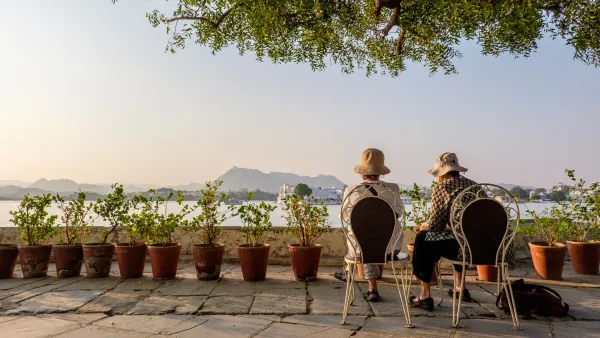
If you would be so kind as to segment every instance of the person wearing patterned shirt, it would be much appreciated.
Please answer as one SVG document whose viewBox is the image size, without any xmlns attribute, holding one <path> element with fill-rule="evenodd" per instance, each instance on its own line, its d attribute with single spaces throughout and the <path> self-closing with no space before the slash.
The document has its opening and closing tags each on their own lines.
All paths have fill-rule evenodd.
<svg viewBox="0 0 600 338">
<path fill-rule="evenodd" d="M 447 152 L 437 157 L 434 169 L 427 171 L 436 178 L 436 184 L 433 189 L 429 222 L 417 226 L 417 234 L 415 240 L 412 261 L 414 274 L 421 282 L 421 293 L 419 297 L 411 296 L 410 301 L 411 306 L 433 311 L 434 303 L 430 293 L 430 284 L 433 270 L 440 258 L 457 259 L 459 254 L 459 246 L 450 227 L 450 217 L 451 207 L 456 197 L 465 189 L 477 183 L 459 174 L 468 170 L 460 165 L 456 154 Z M 455 273 L 457 292 L 462 288 L 462 266 L 454 265 L 456 273 Z M 467 289 L 463 289 L 463 301 L 472 301 Z M 449 290 L 449 295 L 453 298 L 454 290 Z M 470 194 L 464 199 L 473 199 Z"/>
</svg>

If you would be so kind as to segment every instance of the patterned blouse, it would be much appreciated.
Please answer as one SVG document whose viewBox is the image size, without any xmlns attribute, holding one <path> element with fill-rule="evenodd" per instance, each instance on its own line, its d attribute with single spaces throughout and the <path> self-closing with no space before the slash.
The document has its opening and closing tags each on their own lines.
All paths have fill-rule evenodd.
<svg viewBox="0 0 600 338">
<path fill-rule="evenodd" d="M 430 214 L 430 219 L 428 225 L 428 231 L 425 238 L 426 241 L 437 241 L 455 239 L 452 230 L 446 229 L 446 225 L 450 225 L 450 211 L 455 198 L 465 189 L 477 183 L 463 176 L 457 176 L 436 184 L 432 192 L 432 202 Z M 467 195 L 465 199 L 473 199 L 473 195 Z M 469 201 L 463 201 L 466 203 Z"/>
</svg>

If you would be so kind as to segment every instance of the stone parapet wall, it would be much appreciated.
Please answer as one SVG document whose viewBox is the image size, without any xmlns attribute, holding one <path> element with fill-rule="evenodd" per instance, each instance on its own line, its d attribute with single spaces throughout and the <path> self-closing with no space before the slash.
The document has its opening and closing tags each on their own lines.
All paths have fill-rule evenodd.
<svg viewBox="0 0 600 338">
<path fill-rule="evenodd" d="M 322 253 L 321 266 L 342 266 L 343 258 L 346 253 L 344 232 L 340 229 L 336 229 L 329 233 L 323 234 L 318 243 L 322 245 Z M 264 241 L 271 245 L 270 264 L 289 264 L 288 244 L 297 243 L 294 237 L 286 234 L 283 227 L 274 227 L 274 230 L 265 234 Z M 236 247 L 240 244 L 244 244 L 246 240 L 239 227 L 224 227 L 223 234 L 219 242 L 225 245 L 225 261 L 230 262 L 237 262 L 237 257 Z M 198 235 L 193 233 L 179 233 L 177 236 L 182 246 L 182 261 L 191 261 L 192 246 L 199 243 Z M 20 230 L 13 227 L 0 227 L 0 243 L 7 244 L 24 244 L 20 239 Z M 106 228 L 102 227 L 92 227 L 86 242 L 99 242 Z M 117 235 L 108 237 L 110 242 L 126 242 L 125 229 L 117 229 Z M 403 249 L 406 253 L 406 244 L 414 242 L 415 233 L 411 230 L 405 230 Z M 516 241 L 516 247 L 517 251 L 527 250 L 527 246 L 522 236 L 517 236 Z M 60 235 L 49 239 L 48 243 L 55 244 L 60 243 Z"/>
</svg>

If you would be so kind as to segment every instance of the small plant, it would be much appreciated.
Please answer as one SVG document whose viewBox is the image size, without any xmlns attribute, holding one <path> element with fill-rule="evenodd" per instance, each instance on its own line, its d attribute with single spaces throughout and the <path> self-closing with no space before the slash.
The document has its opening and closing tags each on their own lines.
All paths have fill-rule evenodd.
<svg viewBox="0 0 600 338">
<path fill-rule="evenodd" d="M 582 179 L 576 179 L 574 170 L 565 169 L 565 172 L 574 184 L 575 197 L 571 195 L 567 198 L 569 210 L 573 218 L 572 225 L 567 236 L 568 240 L 579 242 L 596 241 L 600 239 L 600 187 L 598 182 L 592 183 L 589 187 L 585 187 L 586 182 Z"/>
<path fill-rule="evenodd" d="M 294 236 L 298 239 L 300 245 L 304 247 L 312 247 L 316 241 L 322 234 L 331 230 L 331 226 L 328 218 L 329 216 L 327 207 L 324 205 L 320 206 L 316 206 L 305 200 L 298 195 L 294 194 L 287 197 L 284 202 L 283 210 L 285 213 L 285 217 L 287 224 L 287 228 L 286 232 Z"/>
<path fill-rule="evenodd" d="M 85 234 L 87 234 L 89 226 L 93 223 L 94 219 L 91 214 L 95 205 L 92 203 L 86 204 L 86 198 L 87 194 L 80 191 L 76 199 L 66 203 L 64 198 L 57 194 L 55 198 L 58 204 L 58 208 L 62 211 L 61 220 L 64 226 L 64 230 L 61 234 L 61 243 L 69 245 L 80 244 Z"/>
<path fill-rule="evenodd" d="M 529 236 L 539 237 L 548 246 L 553 247 L 568 235 L 572 228 L 572 219 L 565 205 L 556 205 L 539 214 L 531 210 L 527 210 L 526 213 L 530 215 L 533 221 L 519 228 L 519 232 Z"/>
<path fill-rule="evenodd" d="M 145 243 L 149 238 L 151 230 L 156 224 L 158 217 L 158 211 L 155 211 L 154 205 L 150 199 L 145 197 L 142 195 L 135 195 L 131 201 L 131 208 L 133 211 L 129 220 L 126 226 L 126 236 L 130 246 L 141 244 Z"/>
<path fill-rule="evenodd" d="M 148 230 L 148 241 L 150 245 L 167 246 L 173 245 L 177 242 L 178 238 L 174 236 L 176 231 L 181 227 L 188 227 L 189 221 L 184 219 L 189 214 L 195 210 L 195 207 L 183 203 L 184 199 L 184 195 L 178 190 L 175 201 L 180 208 L 180 212 L 169 212 L 168 205 L 171 200 L 176 194 L 171 191 L 166 198 L 161 196 L 156 190 L 149 190 L 150 197 L 147 201 L 149 208 L 148 215 L 150 222 L 147 224 L 152 226 Z"/>
<path fill-rule="evenodd" d="M 127 196 L 124 192 L 123 185 L 113 184 L 112 187 L 113 191 L 107 195 L 104 199 L 98 199 L 94 207 L 94 210 L 96 214 L 109 224 L 109 228 L 105 232 L 102 240 L 100 244 L 106 245 L 109 235 L 115 231 L 118 226 L 127 226 L 130 219 L 129 212 L 132 204 L 127 200 Z"/>
<path fill-rule="evenodd" d="M 194 217 L 188 224 L 186 231 L 199 231 L 200 238 L 203 244 L 213 247 L 222 234 L 221 224 L 229 217 L 228 211 L 233 209 L 222 210 L 222 206 L 227 198 L 227 194 L 217 192 L 223 182 L 221 181 L 207 182 L 205 188 L 201 190 L 202 196 L 198 201 L 196 206 L 200 208 L 200 214 Z"/>
<path fill-rule="evenodd" d="M 254 247 L 261 242 L 264 233 L 272 229 L 272 223 L 270 219 L 270 213 L 276 209 L 276 207 L 266 203 L 264 201 L 259 204 L 249 203 L 253 196 L 253 193 L 249 193 L 247 199 L 246 203 L 242 204 L 232 216 L 239 216 L 243 224 L 241 231 L 246 235 L 246 242 Z"/>
<path fill-rule="evenodd" d="M 412 200 L 412 210 L 406 213 L 406 221 L 410 222 L 416 227 L 428 221 L 429 221 L 430 209 L 428 202 L 423 196 L 423 192 L 421 188 L 415 183 L 412 189 L 408 190 L 408 189 L 401 190 L 401 194 L 410 197 Z"/>
<path fill-rule="evenodd" d="M 11 219 L 9 220 L 21 230 L 21 239 L 29 246 L 35 246 L 43 244 L 47 239 L 55 234 L 57 230 L 56 220 L 59 217 L 55 215 L 49 216 L 46 209 L 51 206 L 54 199 L 51 194 L 48 194 L 30 197 L 26 194 L 20 204 L 16 211 L 10 211 Z"/>
</svg>

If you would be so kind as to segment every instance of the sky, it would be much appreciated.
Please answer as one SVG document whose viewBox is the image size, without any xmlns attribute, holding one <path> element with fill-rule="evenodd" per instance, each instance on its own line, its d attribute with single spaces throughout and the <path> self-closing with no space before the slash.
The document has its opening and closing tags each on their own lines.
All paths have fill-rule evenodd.
<svg viewBox="0 0 600 338">
<path fill-rule="evenodd" d="M 110 0 L 80 1 L 2 0 L 0 8 L 0 180 L 72 179 L 84 183 L 137 183 L 173 185 L 212 180 L 234 166 L 307 175 L 331 174 L 350 184 L 360 179 L 353 171 L 363 149 L 373 147 L 383 150 L 392 173 L 384 178 L 390 182 L 427 184 L 433 178 L 426 173 L 440 152 L 456 152 L 462 165 L 470 169 L 466 175 L 480 182 L 507 183 L 546 187 L 566 178 L 563 171 L 569 167 L 588 180 L 600 180 L 600 99 L 600 70 L 573 59 L 573 50 L 562 41 L 541 40 L 538 51 L 527 59 L 481 56 L 477 45 L 467 42 L 459 46 L 464 58 L 454 61 L 460 74 L 447 76 L 442 73 L 431 76 L 422 65 L 413 64 L 398 78 L 380 76 L 366 77 L 362 72 L 345 76 L 335 65 L 322 72 L 313 72 L 307 64 L 274 65 L 269 62 L 257 62 L 252 55 L 240 56 L 233 48 L 213 55 L 209 49 L 192 44 L 175 54 L 164 53 L 168 37 L 163 27 L 153 28 L 147 21 L 145 13 L 165 6 L 165 1 L 121 1 L 114 5 Z"/>
</svg>

